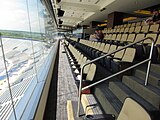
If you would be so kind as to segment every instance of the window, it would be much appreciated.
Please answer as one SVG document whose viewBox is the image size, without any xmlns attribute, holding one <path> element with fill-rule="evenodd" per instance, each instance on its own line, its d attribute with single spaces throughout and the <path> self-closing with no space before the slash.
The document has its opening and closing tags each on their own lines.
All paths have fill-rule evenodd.
<svg viewBox="0 0 160 120">
<path fill-rule="evenodd" d="M 8 1 L 2 0 L 0 6 L 0 12 L 1 16 L 0 23 L 0 34 L 1 32 L 0 41 L 0 100 L 0 119 L 2 120 L 13 119 L 17 120 L 25 118 L 26 119 L 31 118 L 33 112 L 36 108 L 35 103 L 39 100 L 36 100 L 39 96 L 45 82 L 46 75 L 47 75 L 52 58 L 54 52 L 55 42 L 54 38 L 56 33 L 54 33 L 49 29 L 55 27 L 54 22 L 51 23 L 49 22 L 51 19 L 45 7 L 41 2 L 41 0 L 12 0 Z M 30 103 L 34 104 L 32 107 L 28 108 Z"/>
</svg>

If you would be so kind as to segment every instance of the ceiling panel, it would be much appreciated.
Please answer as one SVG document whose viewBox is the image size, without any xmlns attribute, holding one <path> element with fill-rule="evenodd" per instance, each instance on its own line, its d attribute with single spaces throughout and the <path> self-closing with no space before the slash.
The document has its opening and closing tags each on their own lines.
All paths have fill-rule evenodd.
<svg viewBox="0 0 160 120">
<path fill-rule="evenodd" d="M 58 5 L 61 9 L 65 11 L 65 13 L 63 17 L 61 18 L 63 21 L 63 25 L 64 23 L 66 24 L 75 25 L 80 22 L 84 21 L 83 24 L 89 24 L 89 22 L 94 21 L 102 21 L 106 19 L 107 19 L 108 14 L 113 12 L 116 11 L 130 13 L 135 10 L 142 9 L 160 3 L 160 0 L 139 0 L 61 0 L 61 1 Z M 105 8 L 104 11 L 101 11 L 102 8 Z"/>
<path fill-rule="evenodd" d="M 83 4 L 92 5 L 96 5 L 97 4 L 101 1 L 105 2 L 104 1 L 106 0 L 62 0 L 62 2 L 69 2 Z"/>
</svg>

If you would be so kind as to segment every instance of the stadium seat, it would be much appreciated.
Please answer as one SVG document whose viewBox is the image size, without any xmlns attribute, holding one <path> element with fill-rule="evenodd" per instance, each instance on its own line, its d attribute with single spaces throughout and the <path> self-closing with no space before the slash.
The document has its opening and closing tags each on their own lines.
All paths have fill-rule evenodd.
<svg viewBox="0 0 160 120">
<path fill-rule="evenodd" d="M 135 29 L 134 25 L 133 27 L 130 27 L 128 33 L 133 33 Z"/>
<path fill-rule="evenodd" d="M 136 34 L 129 34 L 127 39 L 127 43 L 131 43 L 134 42 Z"/>
<path fill-rule="evenodd" d="M 134 100 L 130 98 L 126 98 L 122 108 L 117 119 L 118 120 L 151 120 L 151 117 L 150 116 L 144 108 L 138 103 Z"/>
<path fill-rule="evenodd" d="M 136 50 L 135 48 L 126 48 L 125 52 L 124 50 L 120 51 L 122 53 L 119 53 L 116 57 L 111 60 L 111 64 L 112 72 L 115 73 L 132 65 L 134 58 L 135 58 Z M 116 56 L 116 53 L 115 54 Z"/>
<path fill-rule="evenodd" d="M 112 71 L 111 66 L 111 60 L 116 59 L 122 59 L 125 49 L 122 50 L 118 52 L 116 52 L 116 53 L 106 57 L 104 60 L 105 67 L 109 70 Z M 118 49 L 122 48 L 122 46 L 120 46 L 116 49 Z M 110 50 L 109 53 L 114 51 L 114 50 Z M 113 46 L 113 49 L 115 49 L 116 46 Z"/>
<path fill-rule="evenodd" d="M 122 36 L 120 42 L 120 43 L 117 44 L 119 45 L 125 45 L 127 41 L 126 42 L 128 35 L 129 34 L 122 34 Z"/>
<path fill-rule="evenodd" d="M 132 23 L 131 26 L 132 27 L 136 26 L 136 23 Z"/>
<path fill-rule="evenodd" d="M 142 26 L 142 28 L 140 32 L 144 33 L 148 33 L 149 29 L 149 25 L 146 25 Z"/>
<path fill-rule="evenodd" d="M 128 33 L 130 28 L 128 27 L 125 28 L 123 33 Z"/>
<path fill-rule="evenodd" d="M 135 33 L 140 33 L 142 26 L 136 26 L 134 32 Z"/>
<path fill-rule="evenodd" d="M 151 25 L 149 31 L 150 32 L 152 32 L 157 33 L 159 30 L 159 24 L 153 24 L 155 25 Z"/>
<path fill-rule="evenodd" d="M 102 54 L 101 52 L 101 56 L 102 55 L 115 51 L 113 50 L 116 50 L 117 46 L 115 45 L 107 45 L 106 43 L 106 46 Z M 101 58 L 100 62 L 102 66 L 105 66 L 105 63 L 104 65 L 105 61 L 104 63 L 105 59 L 106 58 L 102 59 Z"/>
<path fill-rule="evenodd" d="M 140 43 L 139 43 L 136 45 L 133 46 L 137 49 L 135 50 L 140 52 L 136 52 L 136 58 L 140 60 L 145 59 L 143 58 L 144 56 L 144 50 L 142 46 L 142 42 Z M 143 33 L 144 34 L 140 33 L 142 34 L 137 34 L 135 40 L 134 39 L 135 42 L 145 38 L 145 34 Z"/>
<path fill-rule="evenodd" d="M 143 22 L 137 22 L 135 26 L 141 26 L 141 23 Z"/>
<path fill-rule="evenodd" d="M 133 99 L 128 97 L 129 98 L 126 98 L 124 102 L 121 110 L 116 120 L 152 120 L 149 114 L 142 105 L 141 105 Z M 102 115 L 98 114 L 94 115 L 92 114 L 88 114 L 83 118 L 86 120 L 92 120 L 90 119 L 94 120 L 94 119 L 96 120 L 96 118 L 100 118 L 102 120 L 115 120 L 115 116 L 111 114 L 106 114 Z"/>
</svg>

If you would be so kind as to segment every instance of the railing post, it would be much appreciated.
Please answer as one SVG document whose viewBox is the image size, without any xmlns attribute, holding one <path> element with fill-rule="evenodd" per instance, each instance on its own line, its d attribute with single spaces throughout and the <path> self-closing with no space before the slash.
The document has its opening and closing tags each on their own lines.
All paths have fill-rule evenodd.
<svg viewBox="0 0 160 120">
<path fill-rule="evenodd" d="M 81 97 L 82 84 L 83 76 L 83 71 L 84 67 L 88 64 L 84 64 L 86 65 L 83 65 L 81 71 L 80 75 L 81 75 L 79 84 L 79 88 L 78 101 L 77 113 L 77 117 L 79 117 L 80 113 L 80 109 Z"/>
<path fill-rule="evenodd" d="M 148 84 L 149 74 L 150 73 L 151 61 L 153 50 L 154 44 L 152 40 L 152 45 L 151 46 L 149 58 L 151 60 L 148 61 L 148 65 L 146 75 L 145 82 L 145 86 Z"/>
</svg>

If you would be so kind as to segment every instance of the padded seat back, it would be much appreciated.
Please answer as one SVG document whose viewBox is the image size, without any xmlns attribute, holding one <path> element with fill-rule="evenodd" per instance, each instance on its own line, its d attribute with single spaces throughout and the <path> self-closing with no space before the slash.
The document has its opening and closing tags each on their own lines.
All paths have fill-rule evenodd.
<svg viewBox="0 0 160 120">
<path fill-rule="evenodd" d="M 110 44 L 106 44 L 102 52 L 104 53 L 108 53 L 110 46 Z"/>
<path fill-rule="evenodd" d="M 113 34 L 111 38 L 111 40 L 115 40 L 117 35 L 115 34 Z"/>
<path fill-rule="evenodd" d="M 118 117 L 117 120 L 151 120 L 150 116 L 142 106 L 137 103 L 137 102 L 130 98 L 126 98 L 122 108 Z"/>
<path fill-rule="evenodd" d="M 117 28 L 116 31 L 116 33 L 119 33 L 120 32 L 120 28 Z"/>
<path fill-rule="evenodd" d="M 94 48 L 96 48 L 97 44 L 98 44 L 98 42 L 94 42 L 93 47 Z"/>
<path fill-rule="evenodd" d="M 160 45 L 160 34 L 159 34 L 157 39 L 155 45 Z"/>
<path fill-rule="evenodd" d="M 92 63 L 89 68 L 89 70 L 86 77 L 86 80 L 92 81 L 94 78 L 96 71 L 96 65 Z"/>
<path fill-rule="evenodd" d="M 116 45 L 111 45 L 108 51 L 108 53 L 115 51 L 117 47 Z"/>
<path fill-rule="evenodd" d="M 127 27 L 131 27 L 131 23 L 127 24 L 126 28 Z"/>
<path fill-rule="evenodd" d="M 122 61 L 128 62 L 132 63 L 135 57 L 136 51 L 136 49 L 134 48 L 126 48 L 124 55 L 122 59 Z"/>
<path fill-rule="evenodd" d="M 137 34 L 135 40 L 136 41 L 138 41 L 145 38 L 145 34 Z"/>
<path fill-rule="evenodd" d="M 125 24 L 120 26 L 122 27 L 120 28 L 125 27 L 123 28 L 127 27 L 128 24 Z"/>
<path fill-rule="evenodd" d="M 136 23 L 132 23 L 131 26 L 132 27 L 136 26 Z"/>
<path fill-rule="evenodd" d="M 127 40 L 129 42 L 134 42 L 135 38 L 136 35 L 134 34 L 129 34 Z"/>
<path fill-rule="evenodd" d="M 124 31 L 124 33 L 127 33 L 129 31 L 129 27 L 126 27 Z"/>
<path fill-rule="evenodd" d="M 84 56 L 85 55 L 81 54 L 79 59 L 78 60 L 78 64 L 80 64 L 81 66 L 82 62 Z"/>
<path fill-rule="evenodd" d="M 133 31 L 136 33 L 140 33 L 141 29 L 141 26 L 136 26 L 135 30 Z"/>
<path fill-rule="evenodd" d="M 141 22 L 137 22 L 136 25 L 136 26 L 140 26 L 141 24 Z"/>
<path fill-rule="evenodd" d="M 119 58 L 120 60 L 123 56 L 125 51 L 125 49 L 124 49 L 120 51 L 115 53 L 114 56 L 114 58 Z M 117 50 L 123 47 L 121 46 L 120 45 L 117 49 Z"/>
<path fill-rule="evenodd" d="M 104 47 L 105 47 L 105 43 L 101 43 L 99 50 L 99 51 L 103 51 Z"/>
<path fill-rule="evenodd" d="M 122 34 L 121 40 L 119 41 L 126 41 L 128 36 L 128 34 Z"/>
<path fill-rule="evenodd" d="M 111 34 L 107 35 L 104 39 L 109 40 L 111 39 L 112 35 L 113 34 Z"/>
<path fill-rule="evenodd" d="M 150 32 L 158 32 L 159 26 L 159 24 L 153 24 L 155 25 L 151 25 L 149 31 Z"/>
<path fill-rule="evenodd" d="M 141 32 L 144 33 L 148 33 L 149 29 L 149 25 L 145 25 L 143 26 L 142 27 Z"/>
<path fill-rule="evenodd" d="M 148 37 L 152 37 L 154 40 L 154 44 L 156 42 L 157 34 L 154 34 L 150 33 L 152 34 L 148 34 L 147 33 L 146 38 Z M 144 43 L 151 43 L 151 41 L 152 40 L 148 39 L 143 42 Z"/>
<path fill-rule="evenodd" d="M 114 33 L 116 33 L 116 29 L 114 27 L 113 32 Z"/>
<path fill-rule="evenodd" d="M 121 34 L 118 34 L 116 38 L 117 41 L 120 41 L 121 37 Z"/>
<path fill-rule="evenodd" d="M 135 29 L 135 27 L 130 27 L 129 31 L 127 32 L 132 33 L 133 33 Z"/>
<path fill-rule="evenodd" d="M 87 74 L 91 65 L 92 64 L 89 64 L 85 66 L 84 69 L 83 73 Z M 87 60 L 88 63 L 90 60 Z M 83 63 L 83 65 L 84 65 L 84 64 Z"/>
<path fill-rule="evenodd" d="M 95 49 L 99 49 L 99 48 L 101 44 L 99 41 L 95 47 Z"/>
<path fill-rule="evenodd" d="M 80 68 L 82 68 L 82 67 L 87 61 L 87 57 L 84 56 L 81 63 Z"/>
<path fill-rule="evenodd" d="M 126 28 L 121 28 L 120 31 L 120 33 L 123 33 L 125 29 Z"/>
</svg>

